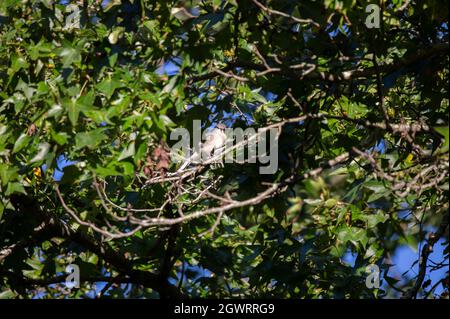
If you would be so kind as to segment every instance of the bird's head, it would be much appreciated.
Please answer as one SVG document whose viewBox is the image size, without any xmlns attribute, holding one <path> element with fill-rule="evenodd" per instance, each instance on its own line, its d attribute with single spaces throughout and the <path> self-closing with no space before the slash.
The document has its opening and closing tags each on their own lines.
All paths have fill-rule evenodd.
<svg viewBox="0 0 450 319">
<path fill-rule="evenodd" d="M 217 126 L 218 129 L 222 131 L 224 131 L 226 129 L 226 125 L 222 123 L 219 123 Z"/>
</svg>

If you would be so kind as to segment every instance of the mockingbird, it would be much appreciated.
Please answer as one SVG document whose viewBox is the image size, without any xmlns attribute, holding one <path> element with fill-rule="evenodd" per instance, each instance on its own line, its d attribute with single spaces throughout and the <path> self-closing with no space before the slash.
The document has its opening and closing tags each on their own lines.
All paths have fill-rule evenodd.
<svg viewBox="0 0 450 319">
<path fill-rule="evenodd" d="M 225 130 L 226 126 L 220 122 L 214 129 L 207 133 L 205 138 L 205 142 L 201 144 L 200 148 L 200 152 L 196 152 L 191 156 L 182 164 L 178 170 L 178 172 L 183 170 L 192 163 L 200 163 L 209 159 L 222 153 L 225 147 L 226 141 L 226 137 Z"/>
</svg>

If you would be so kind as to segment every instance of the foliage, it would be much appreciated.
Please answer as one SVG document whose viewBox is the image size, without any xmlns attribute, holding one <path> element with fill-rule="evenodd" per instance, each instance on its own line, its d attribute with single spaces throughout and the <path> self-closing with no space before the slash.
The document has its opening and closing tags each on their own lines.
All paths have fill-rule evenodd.
<svg viewBox="0 0 450 319">
<path fill-rule="evenodd" d="M 0 297 L 9 297 L 125 297 L 231 297 L 362 298 L 431 296 L 436 283 L 448 291 L 448 274 L 431 285 L 425 281 L 433 269 L 443 268 L 448 260 L 448 83 L 448 3 L 440 1 L 382 1 L 380 28 L 366 28 L 366 1 L 295 1 L 211 0 L 207 1 L 95 0 L 71 1 L 80 8 L 80 27 L 70 23 L 69 1 L 8 0 L 0 2 Z M 280 123 L 278 170 L 274 175 L 259 175 L 259 164 L 227 163 L 224 167 L 206 166 L 191 176 L 164 181 L 178 166 L 167 158 L 171 130 L 178 127 L 191 128 L 193 119 L 201 119 L 205 128 L 221 121 L 232 127 L 257 128 Z M 427 249 L 445 244 L 443 259 L 427 265 L 427 259 L 417 263 L 426 273 L 395 278 L 389 273 L 390 259 L 399 246 L 421 247 L 428 240 Z M 69 290 L 63 284 L 67 264 L 80 265 L 81 288 Z M 366 266 L 373 264 L 380 266 L 382 285 L 379 289 L 366 288 Z M 183 217 L 217 208 L 214 212 L 184 221 Z M 350 253 L 357 257 L 354 264 L 344 261 Z M 265 196 L 268 185 L 277 186 Z M 73 161 L 62 169 L 63 160 Z"/>
</svg>

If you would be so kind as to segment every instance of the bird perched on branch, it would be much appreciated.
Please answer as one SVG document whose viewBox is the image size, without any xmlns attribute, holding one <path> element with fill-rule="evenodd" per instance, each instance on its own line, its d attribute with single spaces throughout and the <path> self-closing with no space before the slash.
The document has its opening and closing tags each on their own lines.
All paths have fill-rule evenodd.
<svg viewBox="0 0 450 319">
<path fill-rule="evenodd" d="M 182 164 L 178 170 L 178 172 L 183 170 L 189 165 L 193 163 L 198 163 L 197 164 L 210 159 L 222 153 L 225 147 L 226 141 L 226 136 L 225 131 L 226 127 L 223 123 L 219 123 L 216 128 L 206 133 L 205 142 L 201 144 L 200 152 L 196 152 L 191 156 Z"/>
</svg>

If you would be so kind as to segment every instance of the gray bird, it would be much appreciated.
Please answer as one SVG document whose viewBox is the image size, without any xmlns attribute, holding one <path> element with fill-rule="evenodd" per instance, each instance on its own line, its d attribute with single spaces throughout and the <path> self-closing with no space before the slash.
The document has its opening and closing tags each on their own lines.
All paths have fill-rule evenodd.
<svg viewBox="0 0 450 319">
<path fill-rule="evenodd" d="M 201 163 L 202 161 L 206 161 L 222 153 L 225 147 L 226 141 L 226 136 L 225 131 L 226 127 L 223 123 L 219 123 L 216 128 L 206 133 L 205 142 L 201 144 L 200 152 L 196 152 L 183 163 L 178 170 L 178 172 L 183 170 L 192 163 Z"/>
</svg>

